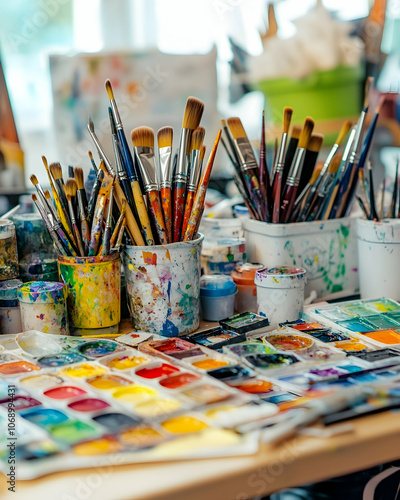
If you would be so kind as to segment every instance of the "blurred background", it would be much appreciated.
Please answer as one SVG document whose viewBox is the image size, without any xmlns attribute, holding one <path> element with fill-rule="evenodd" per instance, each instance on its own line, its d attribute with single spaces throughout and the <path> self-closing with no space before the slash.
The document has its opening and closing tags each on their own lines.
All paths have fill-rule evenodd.
<svg viewBox="0 0 400 500">
<path fill-rule="evenodd" d="M 400 2 L 396 0 L 275 0 L 203 0 L 199 2 L 179 0 L 14 0 L 0 5 L 0 214 L 30 190 L 29 176 L 34 173 L 45 187 L 48 182 L 41 161 L 42 154 L 51 162 L 60 161 L 64 169 L 69 165 L 82 166 L 87 174 L 90 167 L 87 151 L 94 149 L 86 128 L 89 115 L 93 119 L 97 134 L 108 152 L 112 151 L 107 111 L 108 101 L 104 86 L 105 79 L 110 77 L 126 131 L 143 124 L 156 128 L 172 124 L 177 139 L 186 98 L 191 94 L 205 101 L 203 124 L 207 130 L 205 142 L 210 149 L 222 118 L 239 115 L 255 148 L 260 138 L 261 111 L 266 108 L 268 155 L 272 156 L 274 140 L 281 132 L 283 106 L 293 106 L 293 123 L 302 123 L 308 114 L 316 120 L 315 131 L 325 134 L 324 147 L 329 148 L 345 118 L 356 119 L 362 107 L 364 83 L 368 74 L 375 77 L 376 93 L 388 94 L 376 137 L 373 160 L 391 176 L 400 143 L 398 102 L 400 57 Z M 226 193 L 231 173 L 229 161 L 220 147 L 213 175 L 215 188 Z"/>
</svg>

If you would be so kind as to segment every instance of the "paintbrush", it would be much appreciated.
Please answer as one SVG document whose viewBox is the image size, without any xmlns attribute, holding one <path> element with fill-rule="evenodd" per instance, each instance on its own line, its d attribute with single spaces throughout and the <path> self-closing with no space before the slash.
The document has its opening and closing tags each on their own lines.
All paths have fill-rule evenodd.
<svg viewBox="0 0 400 500">
<path fill-rule="evenodd" d="M 132 192 L 131 185 L 126 172 L 123 166 L 122 154 L 115 124 L 111 108 L 108 108 L 109 113 L 109 117 L 112 136 L 113 147 L 118 180 L 127 201 L 133 213 L 135 218 L 138 225 L 140 225 L 140 220 L 137 211 Z"/>
<path fill-rule="evenodd" d="M 56 209 L 57 207 L 56 199 L 58 198 L 58 192 L 56 187 L 55 186 L 52 175 L 51 175 L 46 157 L 44 156 L 42 156 L 42 161 L 44 165 L 46 172 L 48 176 L 50 185 L 53 195 L 54 201 L 55 199 Z"/>
<path fill-rule="evenodd" d="M 356 195 L 356 199 L 360 207 L 366 218 L 367 219 L 369 219 L 370 218 L 369 213 L 366 207 L 364 202 L 361 198 L 360 196 Z"/>
<path fill-rule="evenodd" d="M 198 127 L 192 132 L 191 145 L 192 155 L 190 165 L 189 177 L 187 185 L 187 190 L 185 208 L 182 229 L 181 239 L 182 241 L 186 231 L 193 205 L 193 202 L 197 186 L 196 182 L 200 166 L 200 153 L 205 134 L 205 129 L 202 127 Z"/>
<path fill-rule="evenodd" d="M 148 202 L 148 206 L 153 219 L 158 237 L 161 244 L 167 244 L 168 240 L 159 193 L 159 189 L 158 184 L 154 152 L 154 131 L 149 127 L 139 127 L 131 131 L 131 137 L 134 148 L 135 154 L 141 173 Z"/>
<path fill-rule="evenodd" d="M 46 212 L 50 217 L 50 219 L 54 222 L 58 220 L 58 217 L 55 211 L 51 198 L 47 200 L 44 192 L 35 175 L 30 175 L 30 179 L 36 190 L 38 194 L 44 208 Z"/>
<path fill-rule="evenodd" d="M 280 219 L 281 222 L 288 222 L 291 216 L 293 207 L 296 199 L 301 171 L 307 146 L 314 126 L 314 119 L 307 117 L 304 124 L 298 144 L 298 146 L 289 173 L 283 195 L 283 207 Z"/>
<path fill-rule="evenodd" d="M 289 128 L 292 115 L 293 109 L 289 107 L 285 107 L 283 113 L 283 130 L 281 142 L 274 164 L 273 184 L 272 191 L 273 204 L 272 213 L 272 223 L 280 223 L 281 203 L 281 198 L 283 182 L 283 172 L 285 164 L 286 147 Z"/>
<path fill-rule="evenodd" d="M 326 174 L 322 180 L 318 190 L 316 200 L 314 204 L 309 207 L 312 211 L 309 216 L 311 220 L 319 220 L 322 214 L 324 207 L 324 201 L 326 197 L 330 192 L 334 182 L 337 171 L 339 168 L 341 160 L 341 156 L 335 156 L 331 161 Z M 308 216 L 306 216 L 306 220 L 308 220 Z"/>
<path fill-rule="evenodd" d="M 380 207 L 379 213 L 379 217 L 380 219 L 384 218 L 384 212 L 385 194 L 385 186 L 386 182 L 385 175 L 383 178 L 381 194 Z M 400 217 L 400 213 L 399 216 L 397 217 Z"/>
<path fill-rule="evenodd" d="M 69 218 L 68 205 L 64 190 L 64 184 L 61 166 L 59 162 L 50 164 L 49 168 L 52 176 L 54 180 L 56 187 L 59 201 L 61 209 L 64 215 L 62 218 L 61 212 L 59 215 L 63 225 L 67 224 L 66 229 L 68 228 L 71 239 L 73 238 L 72 231 L 72 227 L 71 222 Z"/>
<path fill-rule="evenodd" d="M 93 155 L 91 151 L 88 151 L 89 159 L 90 157 L 91 164 L 93 168 L 95 173 L 97 173 L 98 169 L 98 168 L 94 160 Z"/>
<path fill-rule="evenodd" d="M 288 174 L 297 148 L 299 139 L 301 134 L 302 127 L 294 125 L 292 129 L 289 142 L 286 153 L 285 158 L 284 166 L 282 174 L 282 188 L 285 186 Z M 274 156 L 274 166 L 275 164 L 275 154 Z"/>
<path fill-rule="evenodd" d="M 101 144 L 95 132 L 94 124 L 90 116 L 88 120 L 87 128 L 92 139 L 96 147 L 99 157 L 104 163 L 104 165 L 108 173 L 112 176 L 116 175 L 115 174 L 114 170 Z"/>
<path fill-rule="evenodd" d="M 119 251 L 121 246 L 122 240 L 124 234 L 125 228 L 125 218 L 121 225 L 116 242 L 115 246 L 115 250 L 118 251 Z"/>
<path fill-rule="evenodd" d="M 204 144 L 201 148 L 200 153 L 200 161 L 197 179 L 196 182 L 196 192 L 200 182 L 200 181 L 203 171 L 203 164 L 206 151 L 206 147 Z"/>
<path fill-rule="evenodd" d="M 259 174 L 257 162 L 250 143 L 248 139 L 240 119 L 237 117 L 227 119 L 228 126 L 234 142 L 239 159 L 240 169 L 244 179 L 246 187 L 250 194 L 258 219 L 262 220 L 261 202 L 262 200 L 258 178 Z"/>
<path fill-rule="evenodd" d="M 67 200 L 69 208 L 70 216 L 70 220 L 71 220 L 74 237 L 75 243 L 79 251 L 80 256 L 85 257 L 85 252 L 79 230 L 76 222 L 75 215 L 72 203 L 72 199 L 75 195 L 77 188 L 76 184 L 75 179 L 69 178 L 66 183 L 64 187 L 65 193 Z"/>
<path fill-rule="evenodd" d="M 111 188 L 109 197 L 108 210 L 107 214 L 105 227 L 103 233 L 102 242 L 99 250 L 97 255 L 109 255 L 110 253 L 111 224 L 113 203 L 114 185 L 112 185 Z"/>
<path fill-rule="evenodd" d="M 125 219 L 126 207 L 126 200 L 123 200 L 122 203 L 120 215 L 118 219 L 111 237 L 110 242 L 110 248 L 113 248 L 117 239 L 120 227 L 121 227 L 122 223 Z"/>
<path fill-rule="evenodd" d="M 72 185 L 70 182 L 71 190 L 72 188 L 71 199 L 71 204 L 72 204 L 75 221 L 79 220 L 78 219 L 77 202 L 77 185 L 74 178 L 69 177 L 67 181 L 71 179 L 75 181 Z M 71 224 L 72 226 L 72 220 L 70 215 Z M 65 191 L 65 184 L 64 186 L 64 193 Z M 68 206 L 69 208 L 69 204 L 68 202 Z"/>
<path fill-rule="evenodd" d="M 99 167 L 96 177 L 95 181 L 93 185 L 91 194 L 89 199 L 88 206 L 88 223 L 90 227 L 92 226 L 94 213 L 97 199 L 100 188 L 104 178 L 104 171 L 100 168 Z"/>
<path fill-rule="evenodd" d="M 168 243 L 172 243 L 172 207 L 171 192 L 172 178 L 171 163 L 172 155 L 173 133 L 172 127 L 164 127 L 157 131 L 157 137 L 159 156 L 159 166 L 158 175 L 161 201 L 162 205 L 163 213 L 167 235 Z"/>
<path fill-rule="evenodd" d="M 262 118 L 261 130 L 260 151 L 260 156 L 259 161 L 260 165 L 259 174 L 260 176 L 259 180 L 261 197 L 262 197 L 263 201 L 261 205 L 263 220 L 267 222 L 270 222 L 272 211 L 272 194 L 266 157 L 265 127 L 265 112 L 263 109 Z"/>
<path fill-rule="evenodd" d="M 322 134 L 312 134 L 308 145 L 306 151 L 302 171 L 301 173 L 298 191 L 302 192 L 304 188 L 310 179 L 314 170 L 317 160 L 319 153 L 321 149 L 324 137 Z"/>
<path fill-rule="evenodd" d="M 78 167 L 75 167 L 75 179 L 77 187 L 77 195 L 79 211 L 80 224 L 82 239 L 83 243 L 85 247 L 85 253 L 87 253 L 90 240 L 90 230 L 87 218 L 87 206 L 86 193 L 84 187 L 84 177 L 82 168 Z"/>
<path fill-rule="evenodd" d="M 186 104 L 182 124 L 176 169 L 174 173 L 173 184 L 173 223 L 172 238 L 174 243 L 180 241 L 181 230 L 183 221 L 187 182 L 186 159 L 187 152 L 190 146 L 191 134 L 199 125 L 204 109 L 204 103 L 193 97 L 188 97 Z"/>
<path fill-rule="evenodd" d="M 97 198 L 96 205 L 91 232 L 89 248 L 88 255 L 93 256 L 97 255 L 98 250 L 100 242 L 100 238 L 102 229 L 102 224 L 107 200 L 110 189 L 114 180 L 114 178 L 109 179 L 109 178 L 105 176 L 98 195 Z M 103 165 L 103 162 L 100 164 Z"/>
<path fill-rule="evenodd" d="M 367 191 L 366 192 L 365 182 L 364 169 L 360 168 L 358 171 L 360 189 L 361 189 L 360 197 L 362 200 L 367 210 L 368 213 L 370 208 L 369 206 Z"/>
<path fill-rule="evenodd" d="M 198 190 L 197 190 L 193 205 L 192 213 L 189 219 L 188 226 L 183 241 L 191 241 L 196 235 L 198 226 L 199 226 L 204 207 L 205 198 L 208 185 L 218 146 L 221 136 L 222 131 L 219 130 L 215 141 L 206 167 L 202 176 Z"/>
<path fill-rule="evenodd" d="M 64 247 L 67 251 L 68 255 L 73 256 L 78 256 L 78 251 L 76 247 L 75 248 L 74 237 L 70 238 L 69 235 L 62 225 L 60 221 L 57 217 L 55 213 L 49 219 L 52 226 L 57 233 Z M 45 189 L 44 193 L 46 201 L 48 206 L 52 207 L 51 196 L 49 191 Z"/>
<path fill-rule="evenodd" d="M 70 165 L 69 167 L 68 165 L 68 176 L 69 178 L 73 178 L 75 177 L 74 172 L 74 167 Z"/>
<path fill-rule="evenodd" d="M 63 245 L 54 227 L 50 222 L 49 218 L 47 216 L 46 212 L 42 206 L 37 198 L 36 194 L 32 194 L 32 199 L 36 206 L 44 222 L 46 227 L 49 232 L 52 239 L 59 253 L 64 256 L 71 255 L 68 251 Z"/>
<path fill-rule="evenodd" d="M 379 221 L 379 217 L 376 210 L 375 200 L 374 187 L 373 177 L 372 170 L 372 165 L 370 161 L 368 159 L 367 163 L 367 167 L 369 175 L 369 195 L 370 211 L 370 215 L 369 219 Z"/>
<path fill-rule="evenodd" d="M 240 162 L 234 142 L 227 126 L 226 121 L 227 120 L 222 119 L 221 121 L 223 128 L 223 130 L 225 134 L 228 141 L 229 147 L 225 146 L 226 152 L 227 150 L 228 155 L 232 156 L 233 161 L 231 160 L 234 165 L 236 165 L 236 169 L 239 174 L 240 170 Z M 222 136 L 221 139 L 222 141 Z"/>
<path fill-rule="evenodd" d="M 307 198 L 309 193 L 316 181 L 322 169 L 323 164 L 322 162 L 318 162 L 315 167 L 310 180 L 306 185 L 301 193 L 297 198 L 293 207 L 293 215 L 290 220 L 292 222 L 299 222 L 299 217 L 300 213 L 303 209 Z"/>
</svg>

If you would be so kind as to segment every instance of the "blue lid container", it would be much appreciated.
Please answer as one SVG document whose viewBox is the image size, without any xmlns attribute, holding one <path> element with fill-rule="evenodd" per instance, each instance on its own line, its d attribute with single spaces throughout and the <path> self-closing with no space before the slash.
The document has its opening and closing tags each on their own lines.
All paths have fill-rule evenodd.
<svg viewBox="0 0 400 500">
<path fill-rule="evenodd" d="M 0 283 L 0 307 L 18 307 L 19 303 L 17 293 L 19 288 L 23 285 L 22 281 L 17 279 L 7 280 Z"/>
<path fill-rule="evenodd" d="M 237 292 L 237 287 L 232 278 L 229 276 L 222 274 L 216 274 L 212 275 L 205 275 L 200 278 L 200 297 L 222 297 L 229 296 Z"/>
</svg>

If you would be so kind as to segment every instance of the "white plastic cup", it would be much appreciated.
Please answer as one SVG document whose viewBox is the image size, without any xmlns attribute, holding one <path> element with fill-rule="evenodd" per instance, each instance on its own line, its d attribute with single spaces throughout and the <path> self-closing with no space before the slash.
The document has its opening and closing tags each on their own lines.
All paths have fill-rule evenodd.
<svg viewBox="0 0 400 500">
<path fill-rule="evenodd" d="M 233 238 L 243 238 L 243 227 L 242 220 L 237 218 L 224 218 L 204 217 L 201 222 L 200 231 L 204 236 L 205 240 L 210 239 Z"/>
<path fill-rule="evenodd" d="M 293 321 L 298 320 L 303 309 L 304 301 L 304 290 L 306 282 L 305 276 L 306 272 L 303 268 L 285 266 L 281 267 L 267 268 L 256 272 L 255 283 L 257 287 L 257 313 L 268 318 L 272 326 L 289 321 Z"/>
<path fill-rule="evenodd" d="M 379 222 L 358 219 L 357 222 L 357 235 L 359 266 L 360 293 L 362 299 L 377 298 L 375 297 L 385 296 L 396 300 L 400 300 L 400 219 L 386 219 Z"/>
</svg>

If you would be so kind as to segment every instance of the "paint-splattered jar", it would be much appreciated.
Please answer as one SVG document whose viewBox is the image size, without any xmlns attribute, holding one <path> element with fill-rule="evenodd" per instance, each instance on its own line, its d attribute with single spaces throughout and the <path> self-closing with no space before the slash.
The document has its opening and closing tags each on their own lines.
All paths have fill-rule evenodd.
<svg viewBox="0 0 400 500">
<path fill-rule="evenodd" d="M 235 309 L 237 313 L 248 312 L 257 312 L 257 289 L 254 281 L 256 272 L 266 267 L 262 264 L 254 263 L 239 263 L 231 273 L 231 276 L 236 284 L 238 292 L 235 299 Z"/>
<path fill-rule="evenodd" d="M 242 262 L 246 260 L 245 249 L 245 238 L 225 238 L 212 240 L 214 239 L 205 240 L 202 251 L 202 264 L 205 274 L 224 274 L 229 275 L 238 262 Z"/>
<path fill-rule="evenodd" d="M 15 228 L 14 224 L 10 220 L 4 219 L 0 219 L 0 280 L 9 280 L 18 277 L 19 273 L 18 265 L 17 244 Z"/>
<path fill-rule="evenodd" d="M 21 312 L 17 294 L 18 290 L 23 284 L 21 280 L 13 279 L 15 280 L 8 280 L 0 282 L 0 334 L 14 334 L 22 332 Z"/>
<path fill-rule="evenodd" d="M 266 268 L 256 272 L 255 281 L 257 288 L 257 313 L 268 318 L 271 325 L 275 325 L 289 321 L 293 321 L 299 318 L 303 308 L 304 300 L 304 289 L 306 282 L 306 272 L 304 269 L 289 266 Z"/>
<path fill-rule="evenodd" d="M 71 333 L 75 335 L 81 335 L 109 333 L 118 333 L 120 318 L 121 274 L 121 261 L 119 252 L 105 256 L 83 257 L 74 257 L 58 256 L 58 262 L 60 278 L 67 286 L 67 302 Z"/>
<path fill-rule="evenodd" d="M 204 320 L 211 321 L 218 321 L 232 316 L 234 312 L 235 296 L 237 292 L 237 287 L 232 278 L 222 274 L 214 274 L 201 276 L 200 283 L 201 315 Z"/>
<path fill-rule="evenodd" d="M 196 240 L 149 247 L 139 246 L 126 246 L 123 253 L 124 265 L 127 283 L 128 301 L 132 322 L 135 329 L 159 334 L 166 337 L 172 337 L 185 333 L 190 333 L 198 329 L 200 318 L 200 291 L 199 287 L 200 273 L 200 257 L 203 235 L 199 234 Z"/>
<path fill-rule="evenodd" d="M 66 301 L 67 295 L 67 290 L 63 283 L 55 282 L 35 281 L 26 283 L 18 290 L 18 297 L 20 304 L 21 311 L 22 327 L 24 331 L 31 330 L 35 330 L 46 333 L 60 335 L 69 335 Z"/>
</svg>

